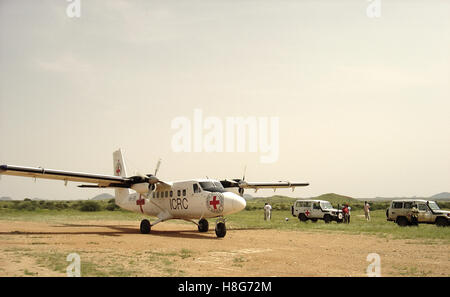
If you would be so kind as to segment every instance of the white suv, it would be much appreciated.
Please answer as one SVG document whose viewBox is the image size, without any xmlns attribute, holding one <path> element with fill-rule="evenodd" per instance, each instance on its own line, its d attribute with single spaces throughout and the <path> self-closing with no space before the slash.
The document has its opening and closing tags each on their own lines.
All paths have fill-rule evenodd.
<svg viewBox="0 0 450 297">
<path fill-rule="evenodd" d="M 450 226 L 450 211 L 445 211 L 440 209 L 436 202 L 417 199 L 405 199 L 403 200 L 393 200 L 389 208 L 387 209 L 386 214 L 387 220 L 396 222 L 399 226 L 416 225 L 421 223 L 434 224 L 438 226 Z"/>
<path fill-rule="evenodd" d="M 300 221 L 305 222 L 309 220 L 313 222 L 317 222 L 317 220 L 324 220 L 325 223 L 330 223 L 331 221 L 335 221 L 339 223 L 343 222 L 343 215 L 342 210 L 334 209 L 329 201 L 317 200 L 297 200 L 291 208 L 292 215 L 299 218 Z"/>
</svg>

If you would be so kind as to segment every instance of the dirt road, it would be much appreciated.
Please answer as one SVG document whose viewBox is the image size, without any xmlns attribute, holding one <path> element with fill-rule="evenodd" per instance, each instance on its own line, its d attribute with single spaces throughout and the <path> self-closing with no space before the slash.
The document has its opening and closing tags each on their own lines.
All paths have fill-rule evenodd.
<svg viewBox="0 0 450 297">
<path fill-rule="evenodd" d="M 69 253 L 76 253 L 80 255 L 82 276 L 231 276 L 366 276 L 366 270 L 369 264 L 366 258 L 371 253 L 377 253 L 381 258 L 381 276 L 449 276 L 450 266 L 450 247 L 437 241 L 427 242 L 412 240 L 397 240 L 369 235 L 352 235 L 340 233 L 267 230 L 251 230 L 239 229 L 229 230 L 225 238 L 217 239 L 213 229 L 206 233 L 199 233 L 193 224 L 164 223 L 154 227 L 150 235 L 139 234 L 139 222 L 117 221 L 85 221 L 67 224 L 38 222 L 0 221 L 0 276 L 65 276 L 68 263 L 65 259 Z"/>
</svg>

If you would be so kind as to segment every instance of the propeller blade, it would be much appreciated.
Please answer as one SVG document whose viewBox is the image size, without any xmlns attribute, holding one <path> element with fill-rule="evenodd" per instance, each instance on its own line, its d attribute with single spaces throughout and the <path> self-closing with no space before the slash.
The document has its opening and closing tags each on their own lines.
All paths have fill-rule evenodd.
<svg viewBox="0 0 450 297">
<path fill-rule="evenodd" d="M 155 171 L 155 174 L 154 174 L 156 177 L 158 170 L 159 172 L 160 163 L 161 165 L 161 158 L 160 158 L 157 163 Z"/>
</svg>

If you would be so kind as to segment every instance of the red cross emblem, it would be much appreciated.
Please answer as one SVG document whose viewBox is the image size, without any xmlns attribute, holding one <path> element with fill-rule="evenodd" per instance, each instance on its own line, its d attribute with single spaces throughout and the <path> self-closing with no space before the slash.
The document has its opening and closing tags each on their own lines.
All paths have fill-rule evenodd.
<svg viewBox="0 0 450 297">
<path fill-rule="evenodd" d="M 206 201 L 206 205 L 209 211 L 213 212 L 214 213 L 218 213 L 222 212 L 224 207 L 224 202 L 223 197 L 221 194 L 217 194 L 215 193 L 209 195 Z"/>
<path fill-rule="evenodd" d="M 217 198 L 217 196 L 213 196 L 213 200 L 208 203 L 214 207 L 214 210 L 218 209 L 217 208 L 217 204 L 220 204 L 220 201 L 216 200 Z"/>
<path fill-rule="evenodd" d="M 144 213 L 142 206 L 143 205 L 145 205 L 145 199 L 142 198 L 142 195 L 140 195 L 138 200 L 136 200 L 136 205 L 139 205 L 141 212 Z"/>
<path fill-rule="evenodd" d="M 120 162 L 118 162 L 117 165 L 116 172 L 117 176 L 120 176 L 121 170 Z"/>
<path fill-rule="evenodd" d="M 308 216 L 309 216 L 310 213 L 308 209 L 305 213 L 307 217 Z"/>
</svg>

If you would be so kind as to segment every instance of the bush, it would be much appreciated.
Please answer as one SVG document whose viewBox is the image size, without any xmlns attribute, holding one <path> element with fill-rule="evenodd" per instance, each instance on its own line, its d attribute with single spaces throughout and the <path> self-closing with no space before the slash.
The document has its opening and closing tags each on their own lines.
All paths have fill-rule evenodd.
<svg viewBox="0 0 450 297">
<path fill-rule="evenodd" d="M 121 208 L 114 203 L 108 203 L 108 205 L 104 208 L 109 211 L 113 211 Z"/>
<path fill-rule="evenodd" d="M 29 200 L 27 201 L 26 201 L 14 204 L 13 207 L 14 209 L 21 210 L 34 211 L 36 208 L 36 204 Z"/>
<path fill-rule="evenodd" d="M 80 207 L 80 211 L 100 211 L 101 209 L 100 204 L 95 201 L 86 201 L 82 202 Z"/>
</svg>

